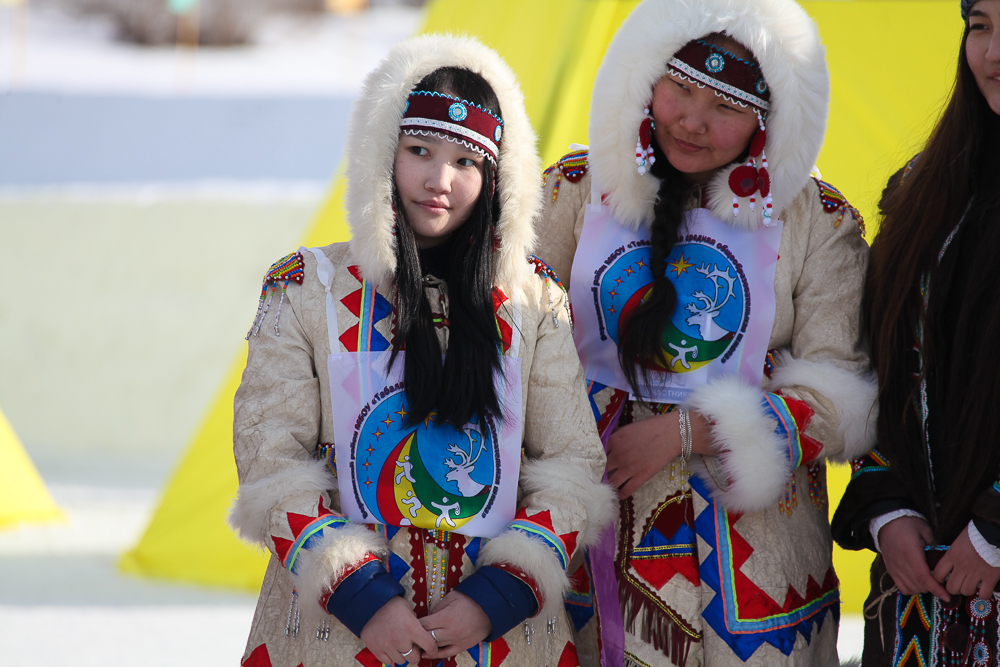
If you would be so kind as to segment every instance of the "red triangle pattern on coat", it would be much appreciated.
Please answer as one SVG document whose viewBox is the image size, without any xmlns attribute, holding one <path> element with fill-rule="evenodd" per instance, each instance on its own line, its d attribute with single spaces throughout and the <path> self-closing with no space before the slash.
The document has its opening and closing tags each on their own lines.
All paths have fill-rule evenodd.
<svg viewBox="0 0 1000 667">
<path fill-rule="evenodd" d="M 272 535 L 271 538 L 274 544 L 276 554 L 283 564 L 285 562 L 288 552 L 294 543 L 294 540 L 288 540 Z"/>
<path fill-rule="evenodd" d="M 383 663 L 377 659 L 375 657 L 368 648 L 363 648 L 355 657 L 358 662 L 365 667 L 383 667 Z"/>
<path fill-rule="evenodd" d="M 273 667 L 265 644 L 261 644 L 253 650 L 247 658 L 241 663 L 241 667 Z"/>
<path fill-rule="evenodd" d="M 808 404 L 803 401 L 781 395 L 798 429 L 802 454 L 802 460 L 800 465 L 805 465 L 815 460 L 821 452 L 823 447 L 821 443 L 805 434 L 807 428 L 815 412 Z"/>
<path fill-rule="evenodd" d="M 511 326 L 500 317 L 500 309 L 503 304 L 510 300 L 503 291 L 496 287 L 493 287 L 493 301 L 497 325 L 501 335 L 502 345 L 502 349 L 505 354 L 508 351 L 511 345 L 513 333 Z"/>
<path fill-rule="evenodd" d="M 557 667 L 579 667 L 579 659 L 574 644 L 570 641 L 568 641 L 563 650 Z"/>
</svg>

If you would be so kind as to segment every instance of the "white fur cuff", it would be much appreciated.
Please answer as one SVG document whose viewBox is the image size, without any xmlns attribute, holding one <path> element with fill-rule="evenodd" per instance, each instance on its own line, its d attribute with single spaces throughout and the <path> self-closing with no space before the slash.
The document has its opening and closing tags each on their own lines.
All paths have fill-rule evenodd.
<svg viewBox="0 0 1000 667">
<path fill-rule="evenodd" d="M 370 553 L 384 559 L 389 547 L 385 539 L 365 524 L 348 523 L 341 528 L 335 529 L 326 529 L 321 539 L 300 552 L 296 569 L 298 574 L 292 576 L 305 608 L 317 606 L 322 595 L 330 590 L 333 581 L 340 578 L 346 569 L 358 563 Z"/>
<path fill-rule="evenodd" d="M 761 389 L 751 387 L 740 378 L 725 378 L 701 386 L 690 395 L 684 407 L 698 411 L 707 421 L 713 422 L 712 439 L 724 472 L 729 480 L 728 490 L 722 491 L 705 471 L 703 464 L 693 466 L 701 479 L 713 489 L 713 495 L 724 503 L 728 510 L 739 512 L 759 511 L 771 506 L 784 493 L 786 484 L 791 478 L 786 442 L 776 434 L 774 421 L 766 415 L 761 404 L 763 395 Z"/>
<path fill-rule="evenodd" d="M 545 618 L 557 614 L 563 603 L 563 595 L 569 584 L 567 575 L 561 566 L 555 553 L 542 541 L 515 530 L 508 530 L 499 536 L 491 540 L 483 547 L 477 563 L 479 567 L 503 563 L 509 564 L 526 572 L 535 582 L 544 599 L 544 605 L 538 614 Z"/>
<path fill-rule="evenodd" d="M 828 456 L 832 460 L 847 462 L 865 455 L 875 445 L 878 410 L 877 403 L 877 383 L 874 372 L 856 373 L 842 369 L 829 362 L 814 362 L 795 358 L 786 349 L 777 354 L 770 389 L 774 391 L 797 385 L 808 388 L 815 393 L 824 396 L 833 404 L 838 421 L 837 432 L 843 439 L 845 445 L 841 454 Z"/>
<path fill-rule="evenodd" d="M 527 460 L 522 466 L 520 474 L 520 485 L 525 494 L 529 495 L 543 490 L 550 495 L 563 499 L 565 506 L 571 507 L 575 505 L 582 506 L 586 512 L 587 522 L 578 533 L 577 550 L 594 544 L 602 531 L 612 520 L 617 509 L 617 500 L 615 492 L 611 487 L 594 479 L 582 466 L 576 466 L 559 459 Z"/>
</svg>

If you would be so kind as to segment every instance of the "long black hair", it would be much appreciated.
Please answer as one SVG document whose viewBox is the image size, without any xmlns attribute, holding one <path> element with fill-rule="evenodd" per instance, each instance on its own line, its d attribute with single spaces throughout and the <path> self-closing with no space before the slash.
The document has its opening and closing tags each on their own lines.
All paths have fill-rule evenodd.
<svg viewBox="0 0 1000 667">
<path fill-rule="evenodd" d="M 884 217 L 873 245 L 862 305 L 863 321 L 879 383 L 878 448 L 902 474 L 912 498 L 927 498 L 925 457 L 913 455 L 923 438 L 915 408 L 917 385 L 910 376 L 913 367 L 914 323 L 920 318 L 921 296 L 918 286 L 921 275 L 929 271 L 932 278 L 923 349 L 923 372 L 940 397 L 934 415 L 946 454 L 935 459 L 939 495 L 943 502 L 939 515 L 929 498 L 927 508 L 939 542 L 948 543 L 964 528 L 977 496 L 995 480 L 1000 466 L 1000 449 L 992 445 L 1000 428 L 1000 371 L 996 362 L 995 342 L 1000 336 L 1000 309 L 994 308 L 1000 283 L 992 267 L 1000 250 L 1000 143 L 1000 117 L 989 107 L 968 64 L 965 46 L 970 31 L 967 23 L 960 45 L 956 81 L 950 100 L 920 155 L 904 178 L 889 185 L 880 205 Z M 982 229 L 974 248 L 960 247 L 978 282 L 971 294 L 957 294 L 946 288 L 955 270 L 938 264 L 939 250 L 964 213 L 963 230 Z M 951 309 L 955 316 L 953 337 L 941 333 L 945 309 Z M 948 347 L 936 349 L 935 339 Z"/>
<path fill-rule="evenodd" d="M 487 158 L 483 163 L 483 183 L 478 199 L 468 218 L 445 243 L 444 279 L 447 284 L 449 306 L 447 351 L 442 365 L 442 352 L 425 289 L 424 272 L 413 230 L 406 220 L 404 206 L 394 185 L 393 202 L 396 215 L 396 301 L 395 330 L 390 366 L 405 344 L 404 381 L 409 407 L 408 422 L 414 425 L 436 410 L 436 420 L 462 426 L 475 414 L 500 417 L 500 403 L 494 379 L 502 372 L 501 338 L 495 319 L 493 292 L 494 244 L 501 207 L 495 185 L 496 169 Z M 502 118 L 499 102 L 493 89 L 483 77 L 465 68 L 443 67 L 424 77 L 413 90 L 449 94 L 474 103 Z"/>
<path fill-rule="evenodd" d="M 683 220 L 684 206 L 692 191 L 692 186 L 685 178 L 684 174 L 671 165 L 653 139 L 654 161 L 650 173 L 661 180 L 654 206 L 654 216 L 651 226 L 651 247 L 650 268 L 654 280 L 648 298 L 636 307 L 627 318 L 621 317 L 618 352 L 619 362 L 633 392 L 640 397 L 643 389 L 649 386 L 649 373 L 653 364 L 668 368 L 661 340 L 662 333 L 670 322 L 677 304 L 676 288 L 666 275 L 667 260 L 677 241 L 679 230 Z"/>
</svg>

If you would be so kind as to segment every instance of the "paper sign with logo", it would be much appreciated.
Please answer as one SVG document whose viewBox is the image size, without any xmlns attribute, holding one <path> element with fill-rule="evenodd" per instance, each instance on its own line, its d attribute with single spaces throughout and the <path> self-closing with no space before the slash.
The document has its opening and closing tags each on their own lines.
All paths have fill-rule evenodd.
<svg viewBox="0 0 1000 667">
<path fill-rule="evenodd" d="M 667 274 L 677 291 L 677 306 L 661 340 L 666 366 L 650 363 L 650 386 L 645 396 L 657 402 L 679 403 L 692 389 L 714 377 L 738 374 L 755 386 L 760 384 L 775 312 L 774 278 L 782 227 L 781 221 L 748 233 L 716 220 L 706 208 L 686 212 L 678 240 L 667 259 Z M 587 205 L 584 225 L 574 261 L 570 288 L 576 322 L 574 338 L 588 379 L 621 389 L 630 389 L 617 359 L 621 325 L 650 292 L 653 281 L 650 265 L 651 244 L 646 230 L 635 233 L 614 220 L 609 206 Z"/>
<path fill-rule="evenodd" d="M 352 521 L 453 531 L 471 536 L 496 537 L 515 517 L 522 434 L 520 358 L 504 357 L 504 377 L 498 380 L 504 420 L 475 415 L 462 429 L 436 420 L 434 412 L 416 424 L 408 424 L 408 406 L 402 380 L 406 352 L 400 352 L 391 370 L 387 370 L 389 351 L 332 354 L 328 359 L 341 509 Z"/>
</svg>

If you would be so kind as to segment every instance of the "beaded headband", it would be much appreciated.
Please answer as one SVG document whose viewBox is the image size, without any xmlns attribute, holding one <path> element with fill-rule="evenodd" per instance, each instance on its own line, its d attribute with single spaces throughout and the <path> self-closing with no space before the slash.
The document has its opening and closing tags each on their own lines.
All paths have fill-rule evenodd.
<svg viewBox="0 0 1000 667">
<path fill-rule="evenodd" d="M 960 9 L 963 20 L 967 20 L 970 11 L 972 7 L 978 0 L 961 0 L 960 5 Z"/>
<path fill-rule="evenodd" d="M 751 105 L 765 115 L 770 109 L 770 91 L 758 65 L 740 58 L 720 47 L 708 43 L 703 40 L 693 40 L 677 51 L 668 62 L 670 72 L 694 83 L 701 87 L 710 86 L 717 95 L 743 107 Z"/>
<path fill-rule="evenodd" d="M 503 121 L 496 115 L 469 101 L 435 92 L 419 91 L 410 94 L 403 117 L 400 122 L 400 129 L 408 135 L 433 134 L 463 145 L 488 158 L 495 166 L 498 155 L 498 148 L 503 132 Z"/>
</svg>

